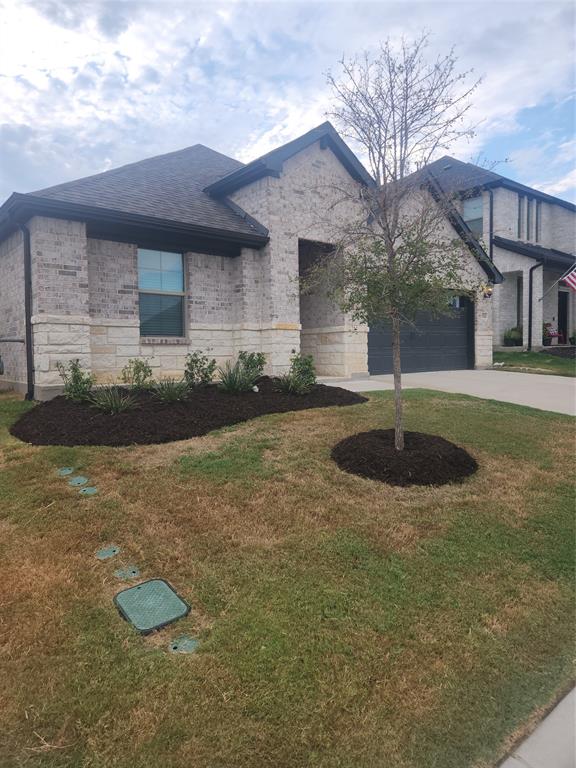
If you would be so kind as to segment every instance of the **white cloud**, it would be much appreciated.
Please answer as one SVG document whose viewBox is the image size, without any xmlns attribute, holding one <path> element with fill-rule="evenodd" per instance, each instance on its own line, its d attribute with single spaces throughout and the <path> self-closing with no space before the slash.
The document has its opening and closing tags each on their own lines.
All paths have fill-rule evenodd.
<svg viewBox="0 0 576 768">
<path fill-rule="evenodd" d="M 0 199 L 14 190 L 26 191 L 200 142 L 248 161 L 323 121 L 329 101 L 324 74 L 342 56 L 375 47 L 384 36 L 414 35 L 427 27 L 432 33 L 432 52 L 443 52 L 456 42 L 462 65 L 485 77 L 475 96 L 473 116 L 479 127 L 473 142 L 454 147 L 454 153 L 468 160 L 489 138 L 517 131 L 519 111 L 547 99 L 561 101 L 571 88 L 571 6 L 565 3 L 407 2 L 208 3 L 166 2 L 149 3 L 48 0 L 0 0 L 5 25 L 0 50 L 2 100 L 0 104 Z"/>
<path fill-rule="evenodd" d="M 555 182 L 536 184 L 537 188 L 546 193 L 557 196 L 565 196 L 568 192 L 572 198 L 576 190 L 576 169 L 573 169 L 564 176 L 556 181 Z"/>
</svg>

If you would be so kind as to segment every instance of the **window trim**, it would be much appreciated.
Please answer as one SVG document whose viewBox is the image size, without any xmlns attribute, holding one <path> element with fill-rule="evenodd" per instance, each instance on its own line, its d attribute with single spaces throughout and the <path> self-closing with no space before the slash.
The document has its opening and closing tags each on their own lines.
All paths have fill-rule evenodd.
<svg viewBox="0 0 576 768">
<path fill-rule="evenodd" d="M 463 198 L 462 205 L 462 219 L 477 240 L 482 239 L 484 234 L 484 198 L 482 194 L 479 194 Z M 480 216 L 476 216 L 475 218 L 466 218 L 465 210 L 467 201 L 475 201 L 476 199 L 480 204 Z M 477 235 L 471 225 L 476 222 L 481 222 L 480 232 Z"/>
<path fill-rule="evenodd" d="M 183 298 L 181 311 L 182 317 L 182 329 L 183 333 L 180 335 L 142 335 L 141 330 L 141 322 L 139 314 L 139 337 L 141 342 L 148 343 L 154 343 L 150 340 L 157 340 L 161 343 L 180 343 L 184 340 L 188 340 L 187 317 L 187 303 L 186 298 L 188 294 L 188 286 L 187 261 L 185 252 L 169 249 L 147 248 L 143 246 L 137 246 L 136 263 L 138 282 L 138 297 L 140 294 L 166 296 L 179 296 Z M 183 291 L 169 291 L 140 289 L 139 284 L 139 275 L 138 256 L 140 250 L 156 251 L 162 253 L 168 253 L 177 254 L 181 257 L 182 263 L 182 273 Z M 140 302 L 139 304 L 139 312 L 140 314 Z"/>
</svg>

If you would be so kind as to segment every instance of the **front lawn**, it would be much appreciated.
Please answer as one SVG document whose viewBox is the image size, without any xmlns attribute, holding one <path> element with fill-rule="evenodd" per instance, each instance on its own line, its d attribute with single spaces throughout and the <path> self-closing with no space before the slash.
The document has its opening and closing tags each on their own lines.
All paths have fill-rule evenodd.
<svg viewBox="0 0 576 768">
<path fill-rule="evenodd" d="M 0 395 L 0 538 L 1 720 L 0 765 L 20 767 L 169 768 L 242 768 L 320 766 L 324 768 L 479 768 L 494 765 L 533 714 L 567 689 L 572 678 L 574 589 L 574 420 L 569 417 L 457 395 L 411 390 L 406 393 L 407 429 L 438 434 L 470 451 L 480 469 L 460 486 L 396 488 L 340 471 L 329 456 L 333 444 L 356 432 L 391 427 L 393 415 L 391 393 L 370 393 L 367 404 L 269 415 L 183 442 L 126 448 L 29 446 L 8 435 L 8 426 L 30 405 Z M 119 616 L 111 598 L 128 583 L 115 580 L 114 569 L 137 564 L 144 578 L 166 578 L 192 606 L 190 616 L 156 634 L 142 638 Z M 66 464 L 80 470 L 100 492 L 84 499 L 55 471 Z M 168 642 L 184 632 L 201 639 L 197 653 L 179 656 L 166 652 Z M 123 552 L 111 561 L 96 561 L 94 551 L 114 542 Z"/>
<path fill-rule="evenodd" d="M 544 351 L 540 352 L 510 351 L 494 351 L 493 358 L 494 363 L 503 363 L 502 369 L 545 374 L 551 374 L 565 376 L 576 376 L 576 360 L 557 356 Z"/>
</svg>

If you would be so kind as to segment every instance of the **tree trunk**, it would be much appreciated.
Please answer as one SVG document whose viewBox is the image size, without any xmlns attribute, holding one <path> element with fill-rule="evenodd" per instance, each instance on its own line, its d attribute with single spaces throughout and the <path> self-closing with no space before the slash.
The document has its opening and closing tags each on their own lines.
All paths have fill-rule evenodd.
<svg viewBox="0 0 576 768">
<path fill-rule="evenodd" d="M 400 331 L 401 327 L 400 319 L 397 315 L 392 318 L 392 341 L 393 363 L 394 393 L 395 415 L 395 446 L 396 450 L 400 451 L 404 450 L 403 408 L 402 398 L 401 377 Z"/>
</svg>

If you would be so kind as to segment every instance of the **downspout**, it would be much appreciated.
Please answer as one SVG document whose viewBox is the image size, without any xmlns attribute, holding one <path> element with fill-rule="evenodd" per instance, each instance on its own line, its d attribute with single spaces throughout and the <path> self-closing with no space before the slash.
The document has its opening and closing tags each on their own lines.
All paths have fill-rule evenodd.
<svg viewBox="0 0 576 768">
<path fill-rule="evenodd" d="M 25 224 L 20 224 L 19 227 L 23 235 L 24 255 L 24 276 L 25 332 L 26 361 L 27 379 L 27 388 L 25 400 L 34 400 L 34 360 L 33 345 L 32 322 L 32 274 L 31 243 L 30 232 L 28 228 Z"/>
<path fill-rule="evenodd" d="M 536 268 L 543 266 L 543 262 L 538 262 L 532 266 L 529 271 L 529 302 L 528 325 L 528 351 L 532 350 L 532 335 L 533 313 L 533 273 Z"/>
<path fill-rule="evenodd" d="M 489 200 L 489 258 L 493 263 L 493 217 L 494 205 L 493 190 L 488 188 Z"/>
</svg>

